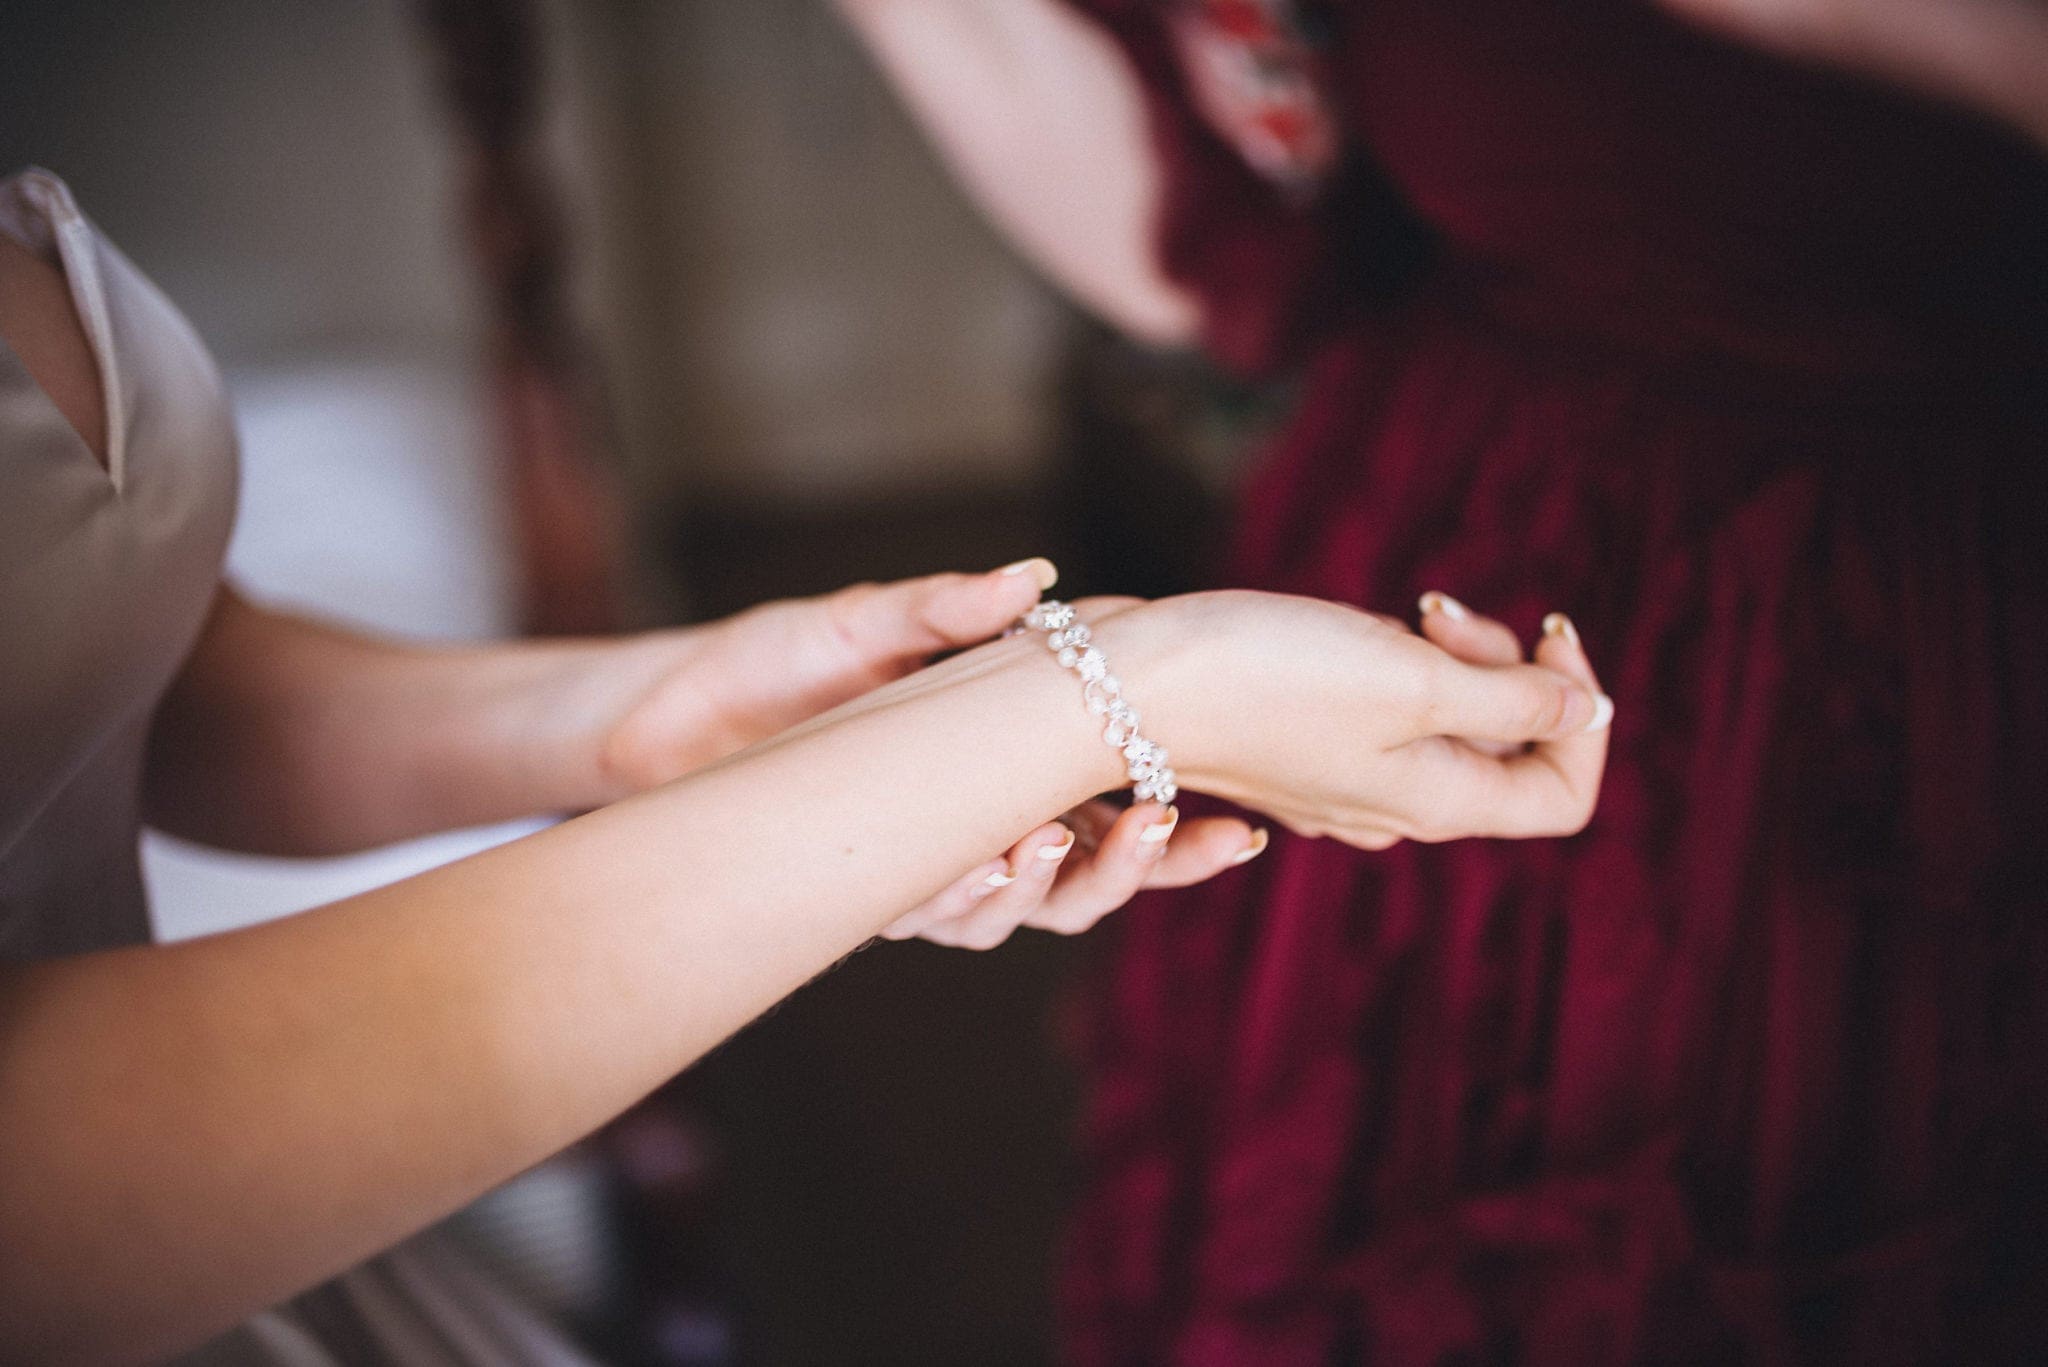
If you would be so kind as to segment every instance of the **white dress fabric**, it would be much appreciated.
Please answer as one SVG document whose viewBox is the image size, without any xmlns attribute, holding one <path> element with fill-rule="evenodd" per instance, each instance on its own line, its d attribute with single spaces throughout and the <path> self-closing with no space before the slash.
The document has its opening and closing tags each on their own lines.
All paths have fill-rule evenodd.
<svg viewBox="0 0 2048 1367">
<path fill-rule="evenodd" d="M 0 338 L 0 961 L 41 959 L 148 941 L 151 927 L 137 860 L 144 751 L 152 713 L 196 642 L 220 577 L 236 496 L 236 436 L 221 378 L 201 342 L 173 305 L 80 213 L 67 187 L 48 172 L 33 169 L 0 181 L 0 229 L 61 267 L 99 371 L 109 438 L 104 465 Z M 539 1365 L 579 1367 L 591 1361 L 443 1240 L 427 1235 L 241 1326 L 180 1360 L 188 1364 L 290 1364 L 294 1367 Z"/>
</svg>

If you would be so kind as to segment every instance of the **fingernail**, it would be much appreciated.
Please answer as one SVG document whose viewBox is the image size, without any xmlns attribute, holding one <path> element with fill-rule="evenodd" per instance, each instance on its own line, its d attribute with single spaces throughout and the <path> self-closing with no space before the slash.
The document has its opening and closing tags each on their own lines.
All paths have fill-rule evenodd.
<svg viewBox="0 0 2048 1367">
<path fill-rule="evenodd" d="M 1153 855 L 1163 852 L 1165 843 L 1173 833 L 1177 825 L 1179 814 L 1177 807 L 1168 807 L 1162 819 L 1146 826 L 1140 833 L 1138 838 L 1142 853 Z"/>
<path fill-rule="evenodd" d="M 1615 705 L 1611 697 L 1603 693 L 1596 695 L 1593 717 L 1585 729 L 1587 733 L 1598 732 L 1610 726 L 1614 717 Z"/>
<path fill-rule="evenodd" d="M 1471 613 L 1467 607 L 1457 600 L 1439 591 L 1430 591 L 1423 594 L 1419 603 L 1422 614 L 1439 613 L 1452 621 L 1464 621 L 1470 619 Z"/>
<path fill-rule="evenodd" d="M 991 873 L 977 888 L 984 894 L 1005 887 L 1015 882 L 1017 875 L 1006 867 Z"/>
<path fill-rule="evenodd" d="M 1000 575 L 1013 577 L 1027 575 L 1032 577 L 1041 591 L 1051 589 L 1058 581 L 1058 570 L 1050 560 L 1043 557 L 1031 557 L 1003 567 L 996 572 Z"/>
<path fill-rule="evenodd" d="M 1231 865 L 1241 865 L 1249 862 L 1265 851 L 1270 842 L 1270 831 L 1262 827 L 1255 830 L 1250 844 L 1231 859 Z"/>
<path fill-rule="evenodd" d="M 1584 650 L 1575 625 L 1564 613 L 1554 612 L 1545 617 L 1542 624 L 1544 635 L 1564 640 L 1577 649 Z"/>
<path fill-rule="evenodd" d="M 1040 847 L 1035 854 L 1038 860 L 1056 863 L 1064 859 L 1074 846 L 1076 841 L 1076 835 L 1072 830 L 1068 830 L 1063 841 L 1053 845 Z"/>
</svg>

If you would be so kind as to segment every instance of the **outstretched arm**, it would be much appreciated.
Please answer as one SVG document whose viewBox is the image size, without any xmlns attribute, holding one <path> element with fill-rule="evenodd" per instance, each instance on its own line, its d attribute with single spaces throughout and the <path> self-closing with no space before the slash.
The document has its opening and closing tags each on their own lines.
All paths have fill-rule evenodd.
<svg viewBox="0 0 2048 1367">
<path fill-rule="evenodd" d="M 1151 143 L 1142 93 L 1127 61 L 1107 34 L 1059 0 L 834 0 L 841 13 L 875 58 L 963 186 L 1018 250 L 1082 305 L 1138 339 L 1161 344 L 1190 344 L 1197 335 L 1200 314 L 1193 295 L 1164 276 L 1153 244 L 1163 176 Z"/>
<path fill-rule="evenodd" d="M 978 648 L 659 789 L 454 865 L 289 920 L 172 946 L 117 950 L 6 971 L 0 983 L 0 1356 L 39 1363 L 153 1357 L 195 1340 L 396 1240 L 600 1124 L 1018 833 L 1121 781 L 1119 762 L 1040 641 L 1023 636 Z M 1375 831 L 1423 838 L 1577 830 L 1590 812 L 1604 752 L 1591 677 L 1574 645 L 1546 640 L 1544 666 L 1472 667 L 1361 613 L 1300 600 L 1221 594 L 1127 609 L 1099 622 L 1097 636 L 1148 711 L 1148 731 L 1171 746 L 1185 783 L 1274 809 L 1293 825 L 1366 843 Z M 1489 757 L 1444 736 L 1552 737 L 1526 753 Z"/>
<path fill-rule="evenodd" d="M 527 815 L 586 810 L 677 777 L 922 666 L 933 654 L 980 643 L 1004 628 L 1051 583 L 1051 564 L 1036 559 L 983 575 L 947 574 L 768 604 L 721 621 L 621 638 L 423 646 L 373 637 L 252 604 L 230 589 L 221 590 L 197 646 L 155 720 L 147 777 L 148 816 L 158 827 L 220 847 L 293 856 L 338 853 L 434 831 Z"/>
</svg>

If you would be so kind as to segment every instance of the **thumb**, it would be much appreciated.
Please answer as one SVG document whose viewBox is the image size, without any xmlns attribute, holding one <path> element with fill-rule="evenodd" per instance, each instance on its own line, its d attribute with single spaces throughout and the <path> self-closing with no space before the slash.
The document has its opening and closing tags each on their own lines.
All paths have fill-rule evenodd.
<svg viewBox="0 0 2048 1367">
<path fill-rule="evenodd" d="M 1596 689 L 1540 664 L 1474 665 L 1452 660 L 1443 665 L 1426 719 L 1436 735 L 1516 743 L 1558 740 L 1601 728 L 1611 719 L 1612 707 Z"/>
<path fill-rule="evenodd" d="M 878 585 L 861 585 L 827 596 L 822 602 L 835 630 L 865 662 L 924 656 L 976 644 L 998 634 L 1024 613 L 1057 579 L 1057 570 L 1048 559 L 1032 558 L 979 575 L 948 573 Z"/>
</svg>

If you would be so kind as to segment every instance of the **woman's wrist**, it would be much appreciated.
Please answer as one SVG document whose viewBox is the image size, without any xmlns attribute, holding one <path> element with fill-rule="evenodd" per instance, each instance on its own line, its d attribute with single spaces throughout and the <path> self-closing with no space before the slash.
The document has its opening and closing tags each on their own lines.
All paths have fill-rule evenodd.
<svg viewBox="0 0 2048 1367">
<path fill-rule="evenodd" d="M 505 798 L 532 812 L 574 812 L 595 808 L 629 795 L 641 786 L 623 776 L 614 744 L 619 719 L 635 700 L 671 668 L 688 645 L 683 632 L 662 632 L 612 638 L 521 643 L 487 649 L 481 662 L 476 713 L 467 723 L 478 731 L 474 748 L 489 759 L 477 768 L 508 787 Z"/>
<path fill-rule="evenodd" d="M 1236 687 L 1237 663 L 1229 651 L 1213 649 L 1219 595 L 1201 594 L 1144 602 L 1125 599 L 1085 600 L 1077 604 L 1077 620 L 1085 624 L 1119 682 L 1119 695 L 1138 713 L 1140 734 L 1164 749 L 1182 787 L 1207 788 L 1215 770 L 1216 734 L 1224 709 L 1218 704 Z M 1112 757 L 1118 753 L 1104 742 L 1102 719 L 1089 716 L 1099 746 Z M 1075 706 L 1087 716 L 1084 691 L 1076 685 Z M 1128 773 L 1117 775 L 1119 786 L 1128 786 Z"/>
</svg>

